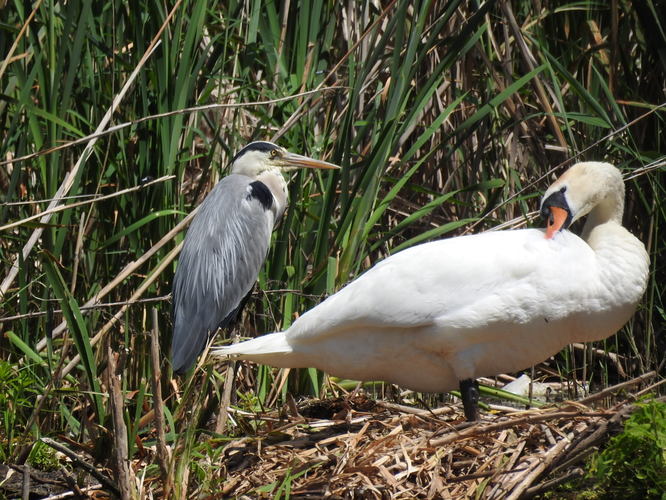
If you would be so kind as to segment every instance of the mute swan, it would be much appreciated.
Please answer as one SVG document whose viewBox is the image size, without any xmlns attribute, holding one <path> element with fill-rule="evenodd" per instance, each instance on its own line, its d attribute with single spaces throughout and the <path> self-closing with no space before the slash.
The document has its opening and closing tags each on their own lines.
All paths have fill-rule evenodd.
<svg viewBox="0 0 666 500">
<path fill-rule="evenodd" d="M 297 319 L 286 331 L 262 336 L 234 345 L 213 349 L 214 356 L 231 356 L 279 367 L 315 367 L 336 376 L 360 380 L 385 380 L 416 391 L 441 392 L 460 387 L 466 419 L 478 420 L 478 393 L 473 379 L 523 369 L 549 358 L 569 343 L 602 340 L 619 330 L 631 316 L 647 285 L 649 258 L 644 245 L 621 225 L 624 202 L 624 184 L 619 170 L 608 163 L 590 162 L 575 164 L 547 189 L 541 204 L 541 213 L 547 222 L 547 229 L 505 230 L 439 240 L 409 248 L 383 260 L 348 285 Z M 588 215 L 581 237 L 566 230 L 573 221 Z"/>
</svg>

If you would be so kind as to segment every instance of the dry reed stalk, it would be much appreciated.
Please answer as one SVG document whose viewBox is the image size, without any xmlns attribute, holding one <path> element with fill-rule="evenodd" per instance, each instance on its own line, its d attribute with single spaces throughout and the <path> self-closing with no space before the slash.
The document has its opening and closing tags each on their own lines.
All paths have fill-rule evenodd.
<svg viewBox="0 0 666 500">
<path fill-rule="evenodd" d="M 157 309 L 153 307 L 151 313 L 153 327 L 151 331 L 151 344 L 152 378 L 153 399 L 154 413 L 154 422 L 157 433 L 157 458 L 163 480 L 167 480 L 169 474 L 168 462 L 169 458 L 166 445 L 165 432 L 165 420 L 163 406 L 161 382 L 161 367 L 159 349 L 159 331 L 158 314 Z"/>
<path fill-rule="evenodd" d="M 124 500 L 130 500 L 134 497 L 133 493 L 134 489 L 133 485 L 136 483 L 132 469 L 129 460 L 129 449 L 127 437 L 127 428 L 125 424 L 123 415 L 124 401 L 119 379 L 117 373 L 116 356 L 109 345 L 107 349 L 108 364 L 106 372 L 106 379 L 109 395 L 110 406 L 113 425 L 113 433 L 112 435 L 114 447 L 112 452 L 117 480 L 121 498 Z"/>
</svg>

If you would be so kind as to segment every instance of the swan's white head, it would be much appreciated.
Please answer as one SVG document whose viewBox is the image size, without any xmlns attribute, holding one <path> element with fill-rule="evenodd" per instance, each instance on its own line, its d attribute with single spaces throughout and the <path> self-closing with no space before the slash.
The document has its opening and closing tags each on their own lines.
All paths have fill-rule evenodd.
<svg viewBox="0 0 666 500">
<path fill-rule="evenodd" d="M 620 171 L 611 164 L 602 162 L 582 162 L 574 165 L 562 175 L 548 188 L 543 197 L 541 205 L 541 214 L 547 222 L 547 228 L 546 237 L 550 239 L 557 232 L 567 228 L 578 219 L 591 213 L 595 215 L 595 224 L 611 220 L 621 223 L 624 206 L 624 184 Z"/>
</svg>

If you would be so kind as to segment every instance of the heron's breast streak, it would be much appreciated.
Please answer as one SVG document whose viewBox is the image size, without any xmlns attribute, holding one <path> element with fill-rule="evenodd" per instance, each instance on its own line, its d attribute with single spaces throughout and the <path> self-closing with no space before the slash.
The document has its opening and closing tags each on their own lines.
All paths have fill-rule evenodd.
<svg viewBox="0 0 666 500">
<path fill-rule="evenodd" d="M 255 199 L 259 201 L 266 212 L 271 209 L 273 204 L 273 196 L 270 190 L 267 185 L 260 181 L 255 181 L 249 184 L 247 198 L 248 200 Z"/>
</svg>

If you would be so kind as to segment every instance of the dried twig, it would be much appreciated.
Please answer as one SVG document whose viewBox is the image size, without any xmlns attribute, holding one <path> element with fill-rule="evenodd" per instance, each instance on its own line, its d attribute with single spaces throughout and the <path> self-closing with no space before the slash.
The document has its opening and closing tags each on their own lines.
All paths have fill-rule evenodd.
<svg viewBox="0 0 666 500">
<path fill-rule="evenodd" d="M 507 419 L 506 421 L 493 424 L 487 424 L 479 423 L 455 433 L 451 433 L 441 438 L 431 440 L 431 446 L 442 446 L 458 440 L 477 435 L 491 432 L 528 423 L 532 423 L 563 418 L 571 418 L 583 415 L 582 411 L 554 411 L 540 412 L 531 410 L 528 415 L 522 417 Z"/>
<path fill-rule="evenodd" d="M 22 496 L 22 500 L 29 500 L 30 496 L 31 482 L 30 469 L 30 465 L 23 465 L 23 473 Z"/>
<path fill-rule="evenodd" d="M 121 495 L 118 486 L 111 480 L 102 474 L 71 450 L 67 447 L 50 438 L 42 437 L 39 439 L 44 443 L 67 456 L 74 464 L 76 466 L 84 470 L 95 478 L 109 490 L 116 495 Z"/>
<path fill-rule="evenodd" d="M 553 133 L 556 137 L 560 146 L 564 151 L 568 151 L 568 144 L 563 135 L 552 108 L 544 87 L 538 74 L 532 80 L 539 99 L 544 109 Z M 524 61 L 527 66 L 531 71 L 535 69 L 534 58 L 527 45 L 513 13 L 510 2 L 504 1 L 502 4 L 502 10 L 504 11 L 506 18 L 516 40 Z"/>
<path fill-rule="evenodd" d="M 79 492 L 71 491 L 61 493 L 54 495 L 49 496 L 44 498 L 43 500 L 59 500 L 80 495 L 80 493 L 88 493 L 102 488 L 102 484 L 96 484 L 83 488 L 79 488 Z"/>
<path fill-rule="evenodd" d="M 15 38 L 9 50 L 5 55 L 1 65 L 0 63 L 0 79 L 1 81 L 7 67 L 13 61 L 13 55 L 20 43 L 34 17 L 39 10 L 43 0 L 38 0 L 35 4 L 29 15 L 28 15 L 19 32 Z M 3 7 L 7 5 L 3 5 Z"/>
<path fill-rule="evenodd" d="M 532 486 L 525 490 L 521 498 L 524 499 L 530 498 L 540 493 L 548 491 L 560 485 L 583 476 L 585 472 L 580 468 L 575 468 L 563 476 Z"/>
<path fill-rule="evenodd" d="M 517 500 L 530 485 L 539 477 L 555 458 L 561 454 L 570 443 L 567 439 L 563 439 L 540 457 L 536 457 L 533 461 L 532 468 L 520 478 L 519 482 L 508 497 L 505 498 L 508 500 Z"/>
<path fill-rule="evenodd" d="M 441 410 L 418 410 L 391 403 L 375 402 L 373 412 L 363 411 L 359 419 L 354 409 L 348 409 L 346 425 L 339 422 L 337 405 L 321 404 L 331 412 L 328 418 L 315 419 L 303 417 L 311 403 L 304 403 L 305 407 L 286 416 L 275 409 L 258 416 L 236 410 L 236 417 L 266 422 L 266 428 L 252 439 L 238 440 L 228 444 L 225 462 L 221 464 L 227 484 L 225 493 L 237 495 L 251 494 L 256 488 L 269 483 L 281 483 L 291 476 L 291 492 L 311 496 L 341 496 L 364 492 L 373 497 L 393 495 L 415 498 L 459 498 L 480 497 L 492 499 L 522 498 L 555 486 L 565 479 L 580 474 L 580 468 L 571 469 L 602 441 L 611 428 L 633 410 L 632 403 L 610 410 L 592 411 L 582 405 L 559 409 L 553 408 L 508 413 L 492 421 L 461 428 L 456 416 L 439 415 L 436 419 L 430 418 Z M 306 477 L 295 478 L 295 473 L 313 466 Z M 277 442 L 273 439 L 276 434 L 291 437 Z M 358 422 L 364 424 L 359 428 L 352 425 Z M 549 476 L 548 481 L 538 483 Z"/>
<path fill-rule="evenodd" d="M 610 396 L 622 389 L 633 386 L 655 377 L 657 372 L 651 371 L 627 381 L 615 385 L 607 388 L 599 392 L 586 397 L 577 401 L 578 403 L 587 405 L 591 402 Z"/>
<path fill-rule="evenodd" d="M 103 303 L 99 303 L 94 305 L 82 306 L 78 309 L 84 314 L 91 311 L 106 308 L 127 305 L 134 305 L 166 301 L 171 299 L 171 295 L 162 295 L 164 296 L 152 297 L 130 301 L 119 301 Z M 0 323 L 9 322 L 18 320 L 44 316 L 48 314 L 59 314 L 63 312 L 61 309 L 54 309 L 51 311 L 39 311 L 11 316 L 4 317 L 0 317 Z"/>
<path fill-rule="evenodd" d="M 57 205 L 44 211 L 17 221 L 0 226 L 0 231 L 4 231 L 16 227 L 23 225 L 34 220 L 42 218 L 66 210 L 103 201 L 137 191 L 154 184 L 168 180 L 174 179 L 176 175 L 167 175 L 146 183 L 128 188 L 106 195 L 95 196 L 93 199 L 73 203 L 66 205 Z M 53 198 L 52 203 L 62 201 L 62 199 Z"/>
<path fill-rule="evenodd" d="M 196 208 L 138 259 L 126 265 L 124 269 L 110 282 L 105 286 L 92 298 L 85 303 L 83 307 L 88 307 L 99 303 L 99 301 L 146 262 L 160 249 L 174 238 L 174 236 L 187 227 L 197 212 Z M 151 277 L 144 281 L 141 287 L 140 291 L 135 292 L 126 304 L 132 304 L 140 297 L 148 286 L 159 276 L 159 272 L 155 271 Z M 172 251 L 160 264 L 157 269 L 163 269 L 177 255 L 182 245 L 182 243 L 176 247 L 176 252 Z M 51 338 L 56 338 L 66 330 L 67 325 L 64 320 L 52 331 Z M 42 339 L 37 344 L 36 351 L 41 351 L 46 347 L 47 343 L 46 339 Z M 71 364 L 67 366 L 65 375 L 72 369 Z M 123 314 L 126 308 L 122 309 Z"/>
<path fill-rule="evenodd" d="M 167 480 L 168 474 L 168 455 L 165 436 L 165 422 L 163 406 L 161 383 L 161 367 L 159 351 L 159 326 L 157 309 L 153 307 L 151 313 L 153 327 L 151 331 L 151 358 L 153 370 L 152 385 L 153 390 L 154 414 L 154 421 L 157 432 L 157 458 L 163 479 Z"/>
<path fill-rule="evenodd" d="M 126 128 L 132 127 L 147 121 L 151 121 L 178 115 L 192 114 L 219 109 L 240 108 L 263 106 L 269 106 L 276 103 L 290 101 L 313 94 L 334 91 L 338 91 L 345 90 L 345 87 L 335 85 L 326 87 L 320 85 L 315 89 L 272 99 L 259 101 L 224 103 L 217 103 L 195 106 L 141 117 L 135 120 L 117 124 L 98 132 L 42 150 L 8 160 L 0 160 L 0 166 L 7 164 L 27 161 L 37 157 L 42 156 L 79 145 L 117 132 Z M 60 197 L 61 200 L 67 197 Z"/>
<path fill-rule="evenodd" d="M 133 472 L 130 467 L 129 462 L 127 434 L 127 428 L 124 421 L 123 412 L 124 402 L 119 380 L 116 371 L 116 365 L 115 354 L 108 345 L 107 350 L 108 364 L 106 372 L 107 376 L 107 382 L 113 427 L 113 444 L 114 442 L 113 454 L 116 476 L 119 485 L 120 495 L 123 500 L 131 500 L 133 488 Z"/>
<path fill-rule="evenodd" d="M 237 360 L 230 360 L 227 365 L 220 404 L 218 418 L 217 417 L 215 432 L 221 434 L 224 432 L 227 424 L 228 416 L 228 409 L 231 404 L 232 395 L 233 391 L 237 364 Z M 238 343 L 239 337 L 235 330 L 232 333 L 232 343 Z"/>
</svg>

